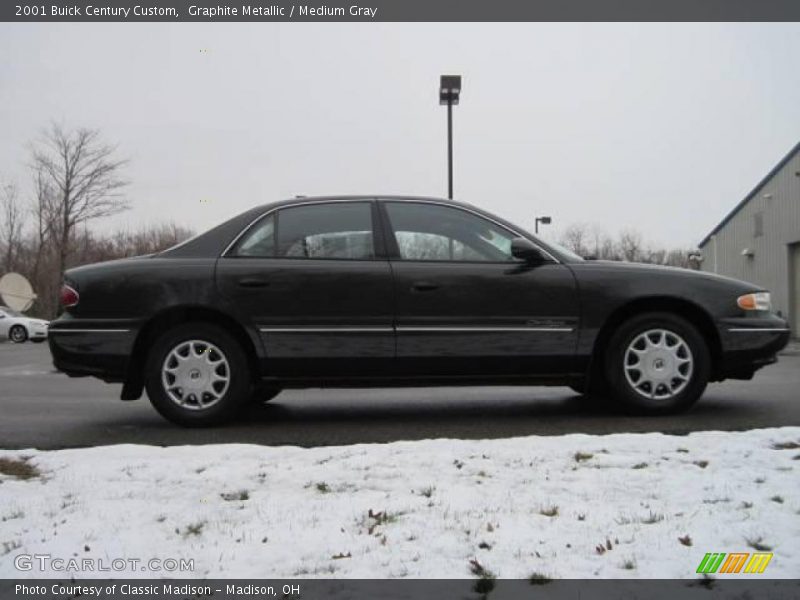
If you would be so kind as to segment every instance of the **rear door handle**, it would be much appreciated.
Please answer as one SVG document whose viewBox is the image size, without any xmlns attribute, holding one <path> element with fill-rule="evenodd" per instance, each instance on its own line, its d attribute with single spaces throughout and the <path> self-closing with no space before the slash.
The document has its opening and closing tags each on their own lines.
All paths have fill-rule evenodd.
<svg viewBox="0 0 800 600">
<path fill-rule="evenodd" d="M 438 289 L 440 286 L 431 282 L 427 281 L 418 281 L 413 283 L 411 287 L 412 291 L 424 292 L 431 291 Z"/>
<path fill-rule="evenodd" d="M 255 288 L 266 287 L 270 285 L 269 281 L 264 279 L 258 278 L 243 278 L 238 280 L 238 284 L 240 287 L 251 288 Z"/>
</svg>

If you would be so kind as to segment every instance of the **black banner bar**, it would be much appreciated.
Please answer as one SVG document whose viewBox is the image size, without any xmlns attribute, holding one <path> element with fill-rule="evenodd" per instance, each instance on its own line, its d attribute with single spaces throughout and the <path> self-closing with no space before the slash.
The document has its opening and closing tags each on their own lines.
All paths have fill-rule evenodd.
<svg viewBox="0 0 800 600">
<path fill-rule="evenodd" d="M 0 3 L 0 21 L 39 22 L 322 22 L 549 22 L 589 21 L 638 22 L 642 21 L 695 22 L 800 21 L 800 2 L 796 0 L 348 0 L 324 0 L 313 2 L 277 0 L 260 3 L 247 0 L 236 2 L 221 0 L 214 2 L 199 0 L 104 0 L 71 2 L 60 0 L 43 2 L 4 0 Z"/>
<path fill-rule="evenodd" d="M 733 598 L 792 600 L 800 597 L 800 581 L 763 579 L 754 574 L 722 579 L 707 578 L 680 580 L 549 580 L 541 578 L 526 580 L 463 579 L 459 580 L 404 580 L 290 579 L 230 580 L 124 580 L 62 579 L 0 580 L 0 597 L 4 600 L 71 600 L 75 599 L 122 600 L 140 599 L 169 600 L 203 599 L 228 600 L 262 600 L 273 598 L 307 600 L 443 600 L 448 599 L 535 600 L 609 600 L 616 599 L 637 600 L 715 600 Z"/>
</svg>

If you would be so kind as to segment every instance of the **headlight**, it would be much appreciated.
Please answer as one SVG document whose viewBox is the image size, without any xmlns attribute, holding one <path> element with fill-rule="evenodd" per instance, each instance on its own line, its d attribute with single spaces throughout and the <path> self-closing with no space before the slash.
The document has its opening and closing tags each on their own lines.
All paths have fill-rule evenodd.
<svg viewBox="0 0 800 600">
<path fill-rule="evenodd" d="M 757 311 L 771 311 L 771 297 L 769 292 L 758 292 L 740 296 L 737 300 L 737 305 L 742 309 L 748 311 L 754 310 Z"/>
</svg>

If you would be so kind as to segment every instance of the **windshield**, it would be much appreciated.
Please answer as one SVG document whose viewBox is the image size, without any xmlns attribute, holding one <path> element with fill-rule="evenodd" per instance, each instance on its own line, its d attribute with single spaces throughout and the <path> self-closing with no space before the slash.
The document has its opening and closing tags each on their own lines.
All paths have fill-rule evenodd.
<svg viewBox="0 0 800 600">
<path fill-rule="evenodd" d="M 23 314 L 11 309 L 6 307 L 2 307 L 2 311 L 8 315 L 10 317 L 21 317 L 25 316 Z"/>
</svg>

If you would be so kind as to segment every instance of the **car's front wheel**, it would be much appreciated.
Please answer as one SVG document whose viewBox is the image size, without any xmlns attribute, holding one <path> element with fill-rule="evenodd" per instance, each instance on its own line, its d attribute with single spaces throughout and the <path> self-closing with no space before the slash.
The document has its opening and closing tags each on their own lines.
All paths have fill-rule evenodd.
<svg viewBox="0 0 800 600">
<path fill-rule="evenodd" d="M 208 323 L 187 323 L 169 330 L 155 342 L 150 351 L 145 369 L 145 384 L 149 399 L 159 413 L 170 421 L 181 425 L 198 427 L 219 424 L 232 418 L 247 399 L 250 391 L 250 377 L 247 358 L 240 344 L 222 328 Z"/>
<path fill-rule="evenodd" d="M 670 313 L 655 312 L 637 315 L 625 322 L 614 334 L 610 340 L 606 362 L 606 379 L 614 398 L 626 409 L 632 412 L 651 414 L 667 414 L 686 410 L 696 402 L 705 390 L 710 374 L 710 357 L 707 344 L 695 326 L 680 316 Z"/>
<path fill-rule="evenodd" d="M 23 343 L 28 339 L 28 335 L 27 331 L 24 326 L 20 325 L 15 325 L 10 328 L 9 333 L 9 338 L 12 342 L 17 343 Z"/>
</svg>

